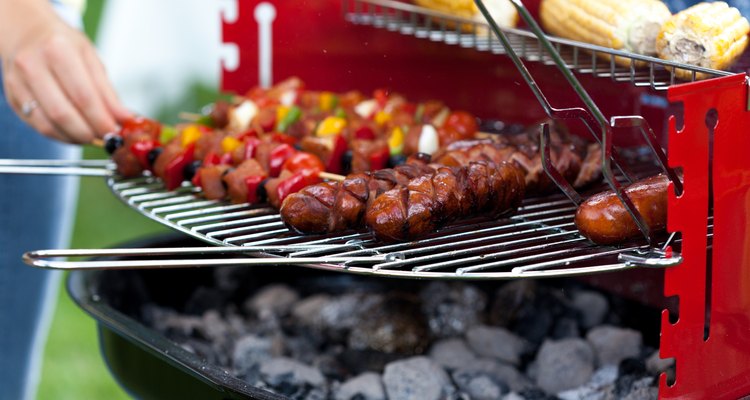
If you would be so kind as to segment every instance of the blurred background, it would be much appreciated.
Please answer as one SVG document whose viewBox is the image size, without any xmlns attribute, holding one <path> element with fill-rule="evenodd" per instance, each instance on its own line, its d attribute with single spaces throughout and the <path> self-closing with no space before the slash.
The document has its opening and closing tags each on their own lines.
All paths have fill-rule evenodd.
<svg viewBox="0 0 750 400">
<path fill-rule="evenodd" d="M 124 104 L 137 113 L 172 124 L 180 111 L 198 112 L 202 106 L 215 100 L 218 95 L 221 14 L 223 8 L 231 15 L 233 1 L 177 0 L 163 0 L 156 2 L 144 0 L 88 0 L 84 23 L 86 33 L 96 44 L 110 76 Z M 100 355 L 96 327 L 92 318 L 82 312 L 70 299 L 65 288 L 61 288 L 44 355 L 41 380 L 38 392 L 38 399 L 125 399 L 130 398 L 114 381 Z M 83 178 L 81 182 L 77 216 L 70 246 L 74 248 L 93 248 L 112 247 L 134 239 L 166 232 L 165 228 L 137 214 L 111 195 L 102 178 Z M 85 158 L 94 159 L 109 157 L 102 149 L 85 148 Z"/>
</svg>

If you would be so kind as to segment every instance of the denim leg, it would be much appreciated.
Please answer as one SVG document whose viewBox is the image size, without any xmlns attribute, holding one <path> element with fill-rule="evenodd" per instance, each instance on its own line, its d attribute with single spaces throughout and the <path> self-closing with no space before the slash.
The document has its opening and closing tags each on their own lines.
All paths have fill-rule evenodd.
<svg viewBox="0 0 750 400">
<path fill-rule="evenodd" d="M 22 264 L 21 256 L 24 251 L 36 249 L 67 247 L 75 210 L 75 203 L 78 191 L 78 178 L 29 175 L 14 175 L 0 174 L 0 400 L 32 399 L 35 395 L 40 371 L 41 358 L 59 286 L 60 273 L 35 269 Z M 0 158 L 35 159 L 68 159 L 80 157 L 80 147 L 61 144 L 41 136 L 16 117 L 8 105 L 0 84 Z"/>
</svg>

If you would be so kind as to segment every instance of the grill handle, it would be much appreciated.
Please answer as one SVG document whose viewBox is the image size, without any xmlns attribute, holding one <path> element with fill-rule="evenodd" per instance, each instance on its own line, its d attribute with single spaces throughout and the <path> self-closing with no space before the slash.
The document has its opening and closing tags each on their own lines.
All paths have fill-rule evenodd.
<svg viewBox="0 0 750 400">
<path fill-rule="evenodd" d="M 281 265 L 327 263 L 340 263 L 344 266 L 361 263 L 385 262 L 397 258 L 399 254 L 375 254 L 370 256 L 350 257 L 293 257 L 282 253 L 333 247 L 324 245 L 306 245 L 301 246 L 203 247 L 171 248 L 135 248 L 113 249 L 59 249 L 30 251 L 23 254 L 23 261 L 30 266 L 45 269 L 70 270 L 107 270 L 130 269 L 154 269 L 243 265 Z M 163 256 L 167 257 L 232 255 L 245 255 L 261 253 L 278 253 L 278 256 L 209 258 L 121 260 L 54 260 L 63 257 L 156 257 Z"/>
<path fill-rule="evenodd" d="M 52 175 L 99 176 L 109 176 L 113 174 L 113 167 L 110 160 L 44 160 L 22 159 L 0 159 L 0 174 L 19 174 Z"/>
</svg>

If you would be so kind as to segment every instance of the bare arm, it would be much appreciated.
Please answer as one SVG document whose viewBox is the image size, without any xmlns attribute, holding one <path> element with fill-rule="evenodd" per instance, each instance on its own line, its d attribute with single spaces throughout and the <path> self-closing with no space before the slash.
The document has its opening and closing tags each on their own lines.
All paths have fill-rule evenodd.
<svg viewBox="0 0 750 400">
<path fill-rule="evenodd" d="M 15 112 L 42 134 L 62 141 L 74 143 L 88 143 L 92 140 L 116 129 L 118 123 L 131 114 L 118 100 L 92 44 L 82 33 L 70 27 L 58 17 L 48 0 L 0 0 L 0 55 L 3 71 L 3 83 L 7 99 Z"/>
</svg>

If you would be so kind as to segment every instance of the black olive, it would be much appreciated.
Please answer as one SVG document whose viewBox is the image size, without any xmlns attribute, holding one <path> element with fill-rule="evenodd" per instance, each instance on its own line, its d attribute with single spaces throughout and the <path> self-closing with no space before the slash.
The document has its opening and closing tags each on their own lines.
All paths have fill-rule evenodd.
<svg viewBox="0 0 750 400">
<path fill-rule="evenodd" d="M 413 156 L 418 160 L 422 161 L 425 163 L 430 163 L 431 161 L 431 155 L 426 153 L 418 152 L 420 153 L 417 153 Z"/>
<path fill-rule="evenodd" d="M 304 149 L 302 147 L 300 142 L 297 142 L 293 144 L 293 148 L 299 151 L 304 151 Z"/>
<path fill-rule="evenodd" d="M 150 166 L 154 165 L 157 159 L 162 152 L 163 148 L 158 147 L 153 149 L 147 154 L 147 160 Z"/>
<path fill-rule="evenodd" d="M 228 186 L 224 178 L 227 174 L 235 170 L 231 167 L 229 168 L 228 168 L 222 173 L 221 177 L 221 181 L 222 185 L 225 190 L 228 190 Z"/>
<path fill-rule="evenodd" d="M 105 142 L 104 147 L 107 152 L 111 155 L 119 148 L 124 144 L 123 138 L 117 135 L 110 135 L 105 138 Z"/>
<path fill-rule="evenodd" d="M 267 179 L 262 180 L 256 189 L 256 193 L 259 203 L 263 203 L 267 201 L 267 194 L 266 185 L 269 179 L 270 178 L 265 178 Z"/>
<path fill-rule="evenodd" d="M 186 165 L 183 169 L 183 179 L 187 181 L 192 181 L 192 180 L 200 167 L 203 161 L 197 160 Z"/>
<path fill-rule="evenodd" d="M 402 154 L 396 154 L 398 155 L 393 155 L 389 157 L 388 164 L 388 168 L 392 168 L 398 165 L 404 164 L 406 162 L 407 158 Z"/>
<path fill-rule="evenodd" d="M 347 172 L 351 171 L 352 165 L 353 154 L 352 150 L 347 150 L 342 156 L 341 161 L 341 165 L 342 171 Z"/>
</svg>

